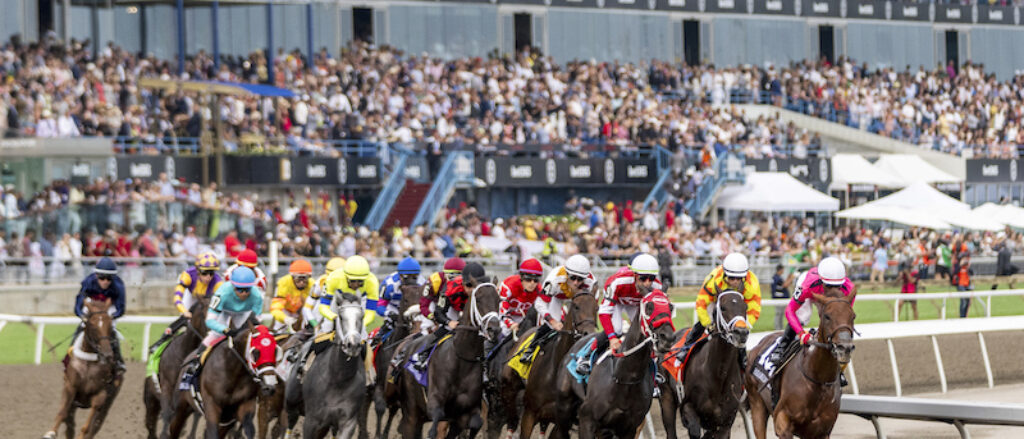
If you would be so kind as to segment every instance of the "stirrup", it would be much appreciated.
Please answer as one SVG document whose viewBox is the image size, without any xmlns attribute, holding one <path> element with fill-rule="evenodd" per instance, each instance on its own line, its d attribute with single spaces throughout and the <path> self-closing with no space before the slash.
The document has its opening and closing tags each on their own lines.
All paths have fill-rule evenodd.
<svg viewBox="0 0 1024 439">
<path fill-rule="evenodd" d="M 576 372 L 581 375 L 585 375 L 590 373 L 592 368 L 589 359 L 584 359 L 586 360 L 581 360 L 577 362 L 576 368 Z"/>
<path fill-rule="evenodd" d="M 654 398 L 660 398 L 661 394 L 660 388 L 658 386 L 654 386 L 652 394 L 653 399 Z"/>
</svg>

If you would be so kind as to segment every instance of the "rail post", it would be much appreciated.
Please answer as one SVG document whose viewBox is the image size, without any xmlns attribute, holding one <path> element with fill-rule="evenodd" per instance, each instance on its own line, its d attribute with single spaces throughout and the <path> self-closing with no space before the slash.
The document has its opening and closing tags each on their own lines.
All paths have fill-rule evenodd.
<svg viewBox="0 0 1024 439">
<path fill-rule="evenodd" d="M 43 341 L 44 337 L 44 332 L 45 324 L 41 323 L 37 325 L 36 332 L 36 340 L 34 360 L 35 365 L 41 364 L 42 348 Z M 74 343 L 74 340 L 71 341 Z"/>
</svg>

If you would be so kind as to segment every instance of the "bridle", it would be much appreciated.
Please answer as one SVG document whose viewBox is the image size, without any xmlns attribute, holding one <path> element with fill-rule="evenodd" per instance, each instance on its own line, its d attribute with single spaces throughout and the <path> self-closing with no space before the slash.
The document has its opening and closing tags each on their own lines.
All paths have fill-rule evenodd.
<svg viewBox="0 0 1024 439">
<path fill-rule="evenodd" d="M 578 307 L 575 303 L 576 298 L 587 296 L 595 297 L 591 291 L 583 291 L 574 295 L 571 302 L 573 307 L 572 312 L 573 320 L 572 331 L 574 335 L 585 335 L 587 333 L 581 332 L 579 328 L 588 323 L 594 325 L 595 329 L 597 326 L 597 321 L 593 318 L 579 318 L 576 311 Z"/>
<path fill-rule="evenodd" d="M 722 298 L 728 295 L 735 295 L 739 296 L 741 301 L 745 300 L 744 295 L 734 290 L 728 290 L 718 294 L 716 307 L 714 313 L 714 328 L 718 330 L 712 331 L 712 336 L 718 335 L 730 344 L 736 347 L 744 347 L 745 341 L 740 340 L 736 326 L 738 322 L 743 322 L 746 328 L 749 328 L 749 323 L 746 318 L 746 313 L 731 317 L 727 322 L 721 310 Z"/>
<path fill-rule="evenodd" d="M 612 355 L 620 358 L 629 356 L 641 350 L 649 342 L 656 351 L 660 337 L 655 330 L 656 329 L 651 322 L 651 316 L 647 314 L 643 300 L 639 305 L 639 313 L 641 329 L 641 333 L 645 338 L 638 344 L 622 353 L 613 353 Z M 666 318 L 671 322 L 671 315 Z M 658 300 L 662 300 L 659 298 L 655 298 L 651 301 Z"/>
<path fill-rule="evenodd" d="M 854 348 L 852 341 L 854 335 L 861 335 L 855 329 L 852 324 L 844 324 L 836 327 L 826 336 L 824 337 L 824 341 L 813 340 L 808 343 L 818 348 L 826 349 L 830 352 L 832 356 L 839 360 L 840 354 L 852 352 Z M 839 302 L 849 304 L 844 298 L 830 298 L 820 304 L 823 315 L 827 306 Z M 850 335 L 851 343 L 838 343 L 834 341 L 836 336 L 842 331 L 848 331 Z M 819 336 L 820 339 L 824 334 Z"/>
<path fill-rule="evenodd" d="M 477 293 L 483 286 L 488 286 L 496 290 L 497 288 L 493 283 L 485 282 L 475 286 L 470 295 L 468 310 L 470 314 L 470 321 L 471 325 L 477 328 L 479 335 L 490 340 L 491 338 L 486 332 L 487 325 L 492 321 L 496 321 L 500 319 L 497 311 L 490 311 L 482 314 L 478 308 Z"/>
<path fill-rule="evenodd" d="M 83 338 L 83 342 L 93 351 L 92 353 L 84 352 L 75 352 L 76 356 L 87 361 L 108 360 L 112 359 L 112 354 L 106 354 L 101 352 L 100 343 L 104 340 L 106 340 L 113 344 L 117 337 L 112 328 L 111 330 L 111 334 L 106 336 L 93 336 L 91 333 L 88 318 L 85 323 Z"/>
<path fill-rule="evenodd" d="M 348 337 L 354 335 L 355 331 L 346 331 L 346 329 L 342 323 L 342 315 L 348 310 L 359 310 L 361 315 L 364 311 L 362 305 L 356 302 L 342 300 L 341 302 L 337 307 L 339 311 L 338 316 L 334 320 L 334 328 L 335 336 L 333 342 L 340 347 Z"/>
</svg>

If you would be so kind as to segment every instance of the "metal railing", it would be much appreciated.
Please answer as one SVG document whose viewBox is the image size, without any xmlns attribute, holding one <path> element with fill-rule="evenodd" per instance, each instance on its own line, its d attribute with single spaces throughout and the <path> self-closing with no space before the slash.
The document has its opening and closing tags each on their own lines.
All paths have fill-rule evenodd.
<svg viewBox="0 0 1024 439">
<path fill-rule="evenodd" d="M 363 223 L 372 230 L 379 230 L 384 226 L 384 222 L 394 207 L 397 200 L 406 185 L 405 169 L 408 159 L 408 154 L 402 153 L 398 153 L 399 156 L 384 185 L 382 190 L 378 195 L 372 206 L 370 211 Z"/>
<path fill-rule="evenodd" d="M 878 396 L 844 395 L 841 400 L 840 413 L 854 414 L 870 420 L 875 428 L 877 437 L 881 439 L 886 439 L 885 431 L 879 421 L 881 417 L 940 422 L 953 424 L 962 438 L 967 439 L 971 437 L 965 424 L 1013 426 L 1024 426 L 1024 406 L 947 400 Z"/>
<path fill-rule="evenodd" d="M 706 213 L 726 183 L 738 183 L 742 184 L 745 180 L 745 175 L 743 170 L 744 164 L 743 157 L 731 153 L 719 158 L 716 162 L 713 175 L 707 176 L 692 198 L 686 202 L 684 207 L 693 218 L 702 218 Z"/>
<path fill-rule="evenodd" d="M 460 158 L 467 159 L 472 163 L 472 153 L 464 151 L 449 153 L 437 175 L 433 176 L 434 180 L 429 192 L 422 202 L 411 226 L 425 225 L 429 228 L 434 226 L 438 214 L 446 207 L 457 183 L 468 183 L 459 179 L 456 170 L 456 163 Z"/>
</svg>

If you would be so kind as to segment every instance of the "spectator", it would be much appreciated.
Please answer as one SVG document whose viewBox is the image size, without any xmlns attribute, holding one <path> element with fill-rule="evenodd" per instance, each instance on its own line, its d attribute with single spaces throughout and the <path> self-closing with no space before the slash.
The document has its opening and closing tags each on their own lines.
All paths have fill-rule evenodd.
<svg viewBox="0 0 1024 439">
<path fill-rule="evenodd" d="M 772 280 L 771 291 L 771 299 L 786 299 L 790 297 L 789 289 L 793 282 L 795 274 L 791 272 L 787 277 L 783 277 L 785 267 L 781 264 L 777 264 L 775 270 Z M 785 305 L 775 306 L 775 311 L 774 326 L 775 330 L 780 330 L 784 328 L 785 323 Z"/>
</svg>

